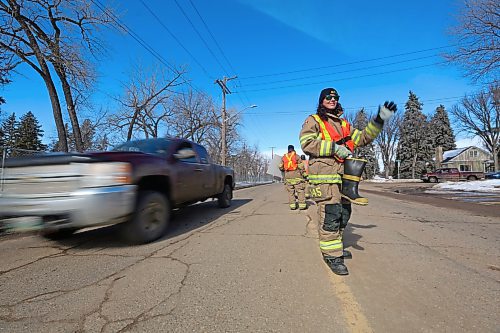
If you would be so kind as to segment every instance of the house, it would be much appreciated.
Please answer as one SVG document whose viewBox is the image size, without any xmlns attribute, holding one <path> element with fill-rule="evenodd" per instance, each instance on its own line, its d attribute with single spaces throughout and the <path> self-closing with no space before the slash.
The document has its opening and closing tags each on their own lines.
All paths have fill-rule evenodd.
<svg viewBox="0 0 500 333">
<path fill-rule="evenodd" d="M 445 151 L 442 158 L 441 167 L 448 167 L 457 168 L 461 171 L 467 171 L 486 172 L 489 168 L 493 162 L 492 157 L 490 153 L 480 148 L 473 146 L 468 147 L 455 149 L 453 150 Z"/>
</svg>

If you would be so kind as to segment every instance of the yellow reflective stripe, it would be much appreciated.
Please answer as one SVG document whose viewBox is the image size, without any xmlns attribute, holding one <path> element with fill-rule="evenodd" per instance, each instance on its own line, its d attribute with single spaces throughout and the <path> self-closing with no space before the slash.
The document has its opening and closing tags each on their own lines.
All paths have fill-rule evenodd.
<svg viewBox="0 0 500 333">
<path fill-rule="evenodd" d="M 333 141 L 332 140 L 328 131 L 327 130 L 325 125 L 322 119 L 317 115 L 313 115 L 313 116 L 318 123 L 321 129 L 322 133 L 325 137 L 325 140 L 329 141 Z"/>
<path fill-rule="evenodd" d="M 306 142 L 310 140 L 312 140 L 316 139 L 316 134 L 314 133 L 310 133 L 312 134 L 306 134 L 300 137 L 300 139 L 299 139 L 302 146 L 305 142 Z"/>
<path fill-rule="evenodd" d="M 342 249 L 343 247 L 343 245 L 342 240 L 333 240 L 331 241 L 320 241 L 320 249 L 323 250 L 331 250 Z"/>
<path fill-rule="evenodd" d="M 353 181 L 358 182 L 359 182 L 361 178 L 357 176 L 349 175 L 344 174 L 342 177 L 344 179 Z"/>
<path fill-rule="evenodd" d="M 358 145 L 361 138 L 361 134 L 362 132 L 357 129 L 354 129 L 353 133 L 351 137 L 353 141 L 356 146 Z"/>
<path fill-rule="evenodd" d="M 309 183 L 313 184 L 330 183 L 342 183 L 341 175 L 337 174 L 317 174 L 319 175 L 314 174 L 310 174 L 309 173 L 308 178 Z"/>
<path fill-rule="evenodd" d="M 374 121 L 370 121 L 365 129 L 368 134 L 371 138 L 375 138 L 381 132 L 381 128 L 377 127 L 373 122 Z"/>
<path fill-rule="evenodd" d="M 331 155 L 332 145 L 332 141 L 328 141 L 322 140 L 320 144 L 320 147 L 319 156 L 329 156 Z"/>
<path fill-rule="evenodd" d="M 291 178 L 289 179 L 285 179 L 285 181 L 286 183 L 291 185 L 295 185 L 301 182 L 302 180 L 303 182 L 303 178 Z"/>
</svg>

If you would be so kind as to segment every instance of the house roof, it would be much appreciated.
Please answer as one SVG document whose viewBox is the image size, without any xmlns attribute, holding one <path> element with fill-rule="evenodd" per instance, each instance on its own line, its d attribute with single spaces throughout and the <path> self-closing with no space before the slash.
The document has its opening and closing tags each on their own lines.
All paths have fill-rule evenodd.
<svg viewBox="0 0 500 333">
<path fill-rule="evenodd" d="M 448 162 L 456 157 L 465 151 L 471 148 L 472 148 L 483 151 L 485 154 L 489 154 L 489 153 L 485 151 L 485 150 L 475 146 L 469 146 L 467 147 L 454 149 L 454 150 L 445 151 L 443 154 L 443 159 L 442 163 L 444 163 Z"/>
<path fill-rule="evenodd" d="M 452 159 L 459 155 L 464 151 L 472 147 L 470 146 L 468 147 L 460 148 L 452 150 L 446 151 L 443 154 L 443 159 L 442 163 L 447 162 Z"/>
</svg>

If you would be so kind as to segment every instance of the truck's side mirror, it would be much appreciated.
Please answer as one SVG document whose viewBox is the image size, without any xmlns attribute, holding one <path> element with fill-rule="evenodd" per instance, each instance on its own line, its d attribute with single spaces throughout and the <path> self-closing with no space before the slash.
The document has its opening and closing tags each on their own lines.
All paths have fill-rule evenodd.
<svg viewBox="0 0 500 333">
<path fill-rule="evenodd" d="M 189 148 L 182 148 L 175 153 L 173 154 L 174 158 L 178 160 L 182 160 L 187 159 L 194 158 L 196 155 L 193 149 Z"/>
</svg>

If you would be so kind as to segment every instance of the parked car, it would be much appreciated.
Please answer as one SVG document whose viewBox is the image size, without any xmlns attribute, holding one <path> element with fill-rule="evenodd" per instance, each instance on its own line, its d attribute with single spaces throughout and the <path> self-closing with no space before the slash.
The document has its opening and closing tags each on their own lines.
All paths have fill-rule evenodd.
<svg viewBox="0 0 500 333">
<path fill-rule="evenodd" d="M 46 237 L 55 238 L 66 236 L 79 229 L 104 225 L 119 224 L 123 235 L 129 241 L 135 243 L 151 242 L 162 236 L 167 229 L 171 209 L 216 197 L 219 207 L 230 207 L 235 183 L 233 170 L 213 163 L 204 147 L 191 141 L 180 139 L 148 139 L 123 143 L 110 152 L 76 153 L 54 153 L 6 159 L 1 175 L 0 184 L 0 226 L 16 230 L 29 229 L 40 229 Z"/>
<path fill-rule="evenodd" d="M 426 173 L 421 176 L 421 180 L 425 182 L 429 182 L 434 183 L 445 181 L 457 181 L 466 180 L 471 181 L 481 179 L 483 179 L 485 176 L 483 172 L 475 172 L 469 171 L 463 172 L 458 170 L 458 168 L 441 168 L 434 171 L 435 172 Z"/>
<path fill-rule="evenodd" d="M 498 172 L 490 172 L 485 174 L 485 179 L 500 179 L 500 171 L 496 171 Z"/>
</svg>

